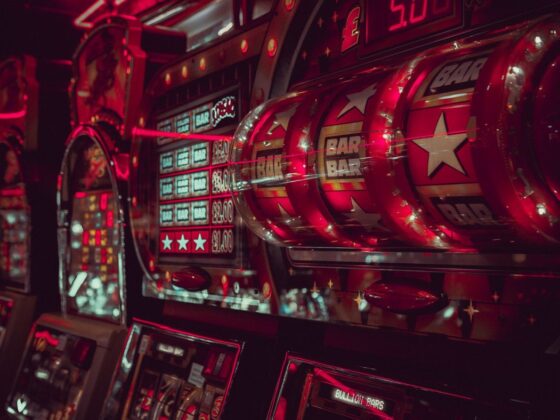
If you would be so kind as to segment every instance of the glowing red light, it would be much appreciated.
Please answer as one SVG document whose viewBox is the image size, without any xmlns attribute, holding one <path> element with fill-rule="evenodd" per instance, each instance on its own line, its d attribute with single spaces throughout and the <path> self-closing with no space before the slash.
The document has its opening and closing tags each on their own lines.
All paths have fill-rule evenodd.
<svg viewBox="0 0 560 420">
<path fill-rule="evenodd" d="M 170 85 L 171 83 L 171 77 L 170 73 L 166 73 L 164 77 L 164 80 L 166 85 Z"/>
<path fill-rule="evenodd" d="M 0 113 L 0 120 L 16 119 L 24 117 L 26 114 L 26 108 L 16 112 L 6 113 Z"/>
<path fill-rule="evenodd" d="M 54 347 L 58 346 L 59 342 L 59 340 L 51 335 L 48 331 L 37 331 L 35 334 L 35 338 L 38 339 L 42 339 L 46 341 L 50 346 Z"/>
<path fill-rule="evenodd" d="M 248 49 L 248 43 L 246 39 L 243 39 L 241 42 L 240 47 L 241 51 L 243 54 L 247 53 Z"/>
<path fill-rule="evenodd" d="M 113 211 L 109 210 L 106 214 L 106 225 L 108 228 L 112 228 L 114 225 L 114 215 Z"/>
<path fill-rule="evenodd" d="M 207 67 L 206 59 L 203 56 L 200 60 L 199 64 L 199 68 L 201 71 L 205 71 Z"/>
<path fill-rule="evenodd" d="M 278 48 L 278 43 L 276 39 L 274 38 L 270 38 L 267 44 L 267 53 L 269 57 L 273 57 L 276 55 Z"/>
<path fill-rule="evenodd" d="M 284 5 L 287 11 L 291 11 L 294 7 L 296 2 L 295 0 L 284 0 Z"/>
<path fill-rule="evenodd" d="M 107 209 L 108 195 L 107 193 L 103 193 L 100 197 L 100 205 L 99 203 L 100 210 L 104 210 L 103 211 Z"/>
<path fill-rule="evenodd" d="M 195 140 L 204 141 L 231 141 L 234 137 L 230 135 L 222 135 L 200 134 L 185 134 L 173 132 L 167 132 L 156 130 L 152 130 L 135 127 L 133 130 L 133 136 L 149 137 L 152 138 L 165 137 L 175 139 Z"/>
</svg>

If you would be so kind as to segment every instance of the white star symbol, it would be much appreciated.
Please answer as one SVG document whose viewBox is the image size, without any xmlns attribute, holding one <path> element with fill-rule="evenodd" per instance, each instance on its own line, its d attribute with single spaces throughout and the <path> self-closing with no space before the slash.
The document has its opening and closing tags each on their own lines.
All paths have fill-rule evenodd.
<svg viewBox="0 0 560 420">
<path fill-rule="evenodd" d="M 286 131 L 291 118 L 295 113 L 298 106 L 299 105 L 295 105 L 282 112 L 277 113 L 274 117 L 275 119 L 268 131 L 267 134 L 271 134 L 279 125 Z"/>
<path fill-rule="evenodd" d="M 349 101 L 339 113 L 337 119 L 348 112 L 354 108 L 358 109 L 363 115 L 365 112 L 366 105 L 370 97 L 376 93 L 376 84 L 367 87 L 361 91 L 346 95 L 346 97 Z"/>
<path fill-rule="evenodd" d="M 162 240 L 163 246 L 163 250 L 171 250 L 171 245 L 173 241 L 174 240 L 170 239 L 168 235 L 166 234 L 165 238 Z"/>
<path fill-rule="evenodd" d="M 189 240 L 184 237 L 184 234 L 181 234 L 181 238 L 177 240 L 177 241 L 179 245 L 178 249 L 181 250 L 187 250 L 187 245 L 189 241 Z"/>
<path fill-rule="evenodd" d="M 433 137 L 417 139 L 413 140 L 414 143 L 429 153 L 428 168 L 427 176 L 431 176 L 441 165 L 445 164 L 465 175 L 467 174 L 459 161 L 455 152 L 467 139 L 466 133 L 448 135 L 447 127 L 444 113 L 442 113 L 438 120 Z"/>
<path fill-rule="evenodd" d="M 358 204 L 352 196 L 351 198 L 352 208 L 349 213 L 345 214 L 362 225 L 366 230 L 370 230 L 374 228 L 382 230 L 386 230 L 386 228 L 381 225 L 381 215 L 377 213 L 368 213 L 363 210 Z"/>
<path fill-rule="evenodd" d="M 199 233 L 197 239 L 194 239 L 195 245 L 195 251 L 198 250 L 204 250 L 205 242 L 206 244 L 207 240 L 202 238 L 201 234 Z"/>
</svg>

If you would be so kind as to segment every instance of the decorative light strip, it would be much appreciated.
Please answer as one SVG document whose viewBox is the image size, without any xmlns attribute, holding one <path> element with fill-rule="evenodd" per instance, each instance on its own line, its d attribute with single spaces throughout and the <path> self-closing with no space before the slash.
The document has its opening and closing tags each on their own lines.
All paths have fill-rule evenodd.
<svg viewBox="0 0 560 420">
<path fill-rule="evenodd" d="M 147 129 L 135 127 L 132 132 L 133 136 L 138 137 L 144 137 L 157 138 L 164 137 L 174 139 L 194 140 L 205 141 L 231 141 L 234 137 L 231 135 L 221 135 L 199 134 L 186 134 L 171 132 Z"/>
</svg>

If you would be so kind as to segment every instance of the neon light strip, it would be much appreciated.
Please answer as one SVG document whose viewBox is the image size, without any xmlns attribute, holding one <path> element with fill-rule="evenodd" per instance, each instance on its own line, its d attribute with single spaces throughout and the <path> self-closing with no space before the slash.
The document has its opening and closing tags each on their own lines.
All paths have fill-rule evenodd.
<svg viewBox="0 0 560 420">
<path fill-rule="evenodd" d="M 22 110 L 14 112 L 8 113 L 0 113 L 0 120 L 16 119 L 24 117 L 26 115 L 27 109 L 25 106 Z"/>
<path fill-rule="evenodd" d="M 88 29 L 92 27 L 93 23 L 86 22 L 87 17 L 88 18 L 99 9 L 106 5 L 107 1 L 105 0 L 98 0 L 90 6 L 75 19 L 73 23 L 77 27 Z M 114 6 L 119 6 L 127 0 L 114 0 Z"/>
<path fill-rule="evenodd" d="M 163 137 L 175 139 L 195 140 L 204 141 L 231 141 L 234 137 L 231 135 L 220 135 L 198 134 L 183 134 L 179 133 L 145 129 L 141 128 L 135 127 L 132 132 L 133 136 L 144 137 L 156 138 Z"/>
<path fill-rule="evenodd" d="M 58 346 L 59 342 L 59 340 L 52 336 L 49 332 L 45 330 L 46 331 L 37 331 L 35 334 L 35 338 L 39 339 L 43 339 L 48 342 L 47 343 L 53 347 L 54 347 Z"/>
</svg>

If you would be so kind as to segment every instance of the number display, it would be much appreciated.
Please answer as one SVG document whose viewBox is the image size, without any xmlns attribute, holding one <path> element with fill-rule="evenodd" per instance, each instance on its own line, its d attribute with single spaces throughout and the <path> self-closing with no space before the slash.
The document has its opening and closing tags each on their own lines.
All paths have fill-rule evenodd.
<svg viewBox="0 0 560 420">
<path fill-rule="evenodd" d="M 389 32 L 393 32 L 411 25 L 420 24 L 428 19 L 436 18 L 452 11 L 452 5 L 451 0 L 390 0 L 389 6 L 391 14 L 389 22 L 393 22 L 388 28 Z"/>
<path fill-rule="evenodd" d="M 370 44 L 374 43 L 380 49 L 408 42 L 449 28 L 461 24 L 461 0 L 371 0 L 367 2 L 366 17 L 367 28 L 366 43 Z"/>
<path fill-rule="evenodd" d="M 226 229 L 222 230 L 214 230 L 212 233 L 212 254 L 227 254 L 232 253 L 234 248 L 233 233 L 232 229 Z"/>
</svg>

